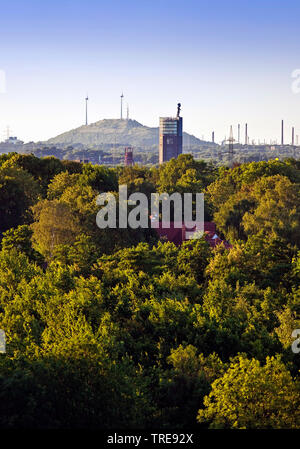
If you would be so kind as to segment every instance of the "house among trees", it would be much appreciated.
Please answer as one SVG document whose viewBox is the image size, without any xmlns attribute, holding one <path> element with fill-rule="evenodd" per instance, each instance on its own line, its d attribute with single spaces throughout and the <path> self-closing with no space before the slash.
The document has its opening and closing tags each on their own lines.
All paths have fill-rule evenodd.
<svg viewBox="0 0 300 449">
<path fill-rule="evenodd" d="M 196 232 L 197 225 L 196 224 L 191 228 L 186 227 L 188 226 L 182 225 L 181 227 L 177 227 L 174 222 L 170 222 L 170 226 L 165 226 L 162 222 L 156 230 L 159 235 L 160 239 L 165 239 L 173 243 L 177 246 L 181 246 L 182 242 L 189 240 L 190 236 L 187 234 L 191 233 Z M 232 247 L 226 240 L 222 240 L 216 233 L 216 226 L 214 222 L 204 222 L 204 235 L 206 240 L 209 244 L 211 248 L 213 248 L 223 243 L 226 248 L 228 249 Z"/>
</svg>

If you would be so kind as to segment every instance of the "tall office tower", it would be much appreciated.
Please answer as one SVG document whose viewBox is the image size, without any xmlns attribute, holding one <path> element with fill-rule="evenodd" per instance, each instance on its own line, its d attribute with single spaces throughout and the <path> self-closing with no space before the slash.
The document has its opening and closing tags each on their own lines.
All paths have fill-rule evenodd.
<svg viewBox="0 0 300 449">
<path fill-rule="evenodd" d="M 182 117 L 180 117 L 181 104 L 178 103 L 177 113 L 177 117 L 160 117 L 159 128 L 159 162 L 160 164 L 173 158 L 177 158 L 182 152 Z"/>
<path fill-rule="evenodd" d="M 134 164 L 133 157 L 133 148 L 131 147 L 126 147 L 125 150 L 125 155 L 124 162 L 125 166 L 132 166 Z"/>
</svg>

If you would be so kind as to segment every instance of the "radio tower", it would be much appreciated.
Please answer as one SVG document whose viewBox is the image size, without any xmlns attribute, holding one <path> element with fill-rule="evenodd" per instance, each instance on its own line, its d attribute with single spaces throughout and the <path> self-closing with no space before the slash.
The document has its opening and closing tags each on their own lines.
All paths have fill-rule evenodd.
<svg viewBox="0 0 300 449">
<path fill-rule="evenodd" d="M 124 160 L 125 166 L 130 166 L 134 165 L 133 156 L 133 148 L 131 147 L 125 147 L 125 156 Z"/>
<path fill-rule="evenodd" d="M 123 91 L 120 97 L 121 99 L 121 121 L 123 118 L 123 97 L 124 99 Z"/>
<path fill-rule="evenodd" d="M 233 165 L 233 158 L 234 154 L 233 147 L 234 142 L 233 133 L 233 129 L 231 125 L 230 129 L 229 146 L 229 158 L 231 166 Z"/>
<path fill-rule="evenodd" d="M 88 94 L 85 99 L 85 101 L 86 105 L 85 103 L 86 108 L 85 115 L 85 124 L 87 127 L 88 123 L 88 99 L 89 101 Z"/>
<path fill-rule="evenodd" d="M 228 153 L 229 165 L 232 169 L 233 165 L 234 159 L 234 144 L 235 140 L 233 136 L 233 128 L 234 127 L 230 126 L 230 135 L 228 140 L 226 140 L 226 136 L 224 143 L 228 142 L 228 151 L 224 151 L 224 154 Z"/>
</svg>

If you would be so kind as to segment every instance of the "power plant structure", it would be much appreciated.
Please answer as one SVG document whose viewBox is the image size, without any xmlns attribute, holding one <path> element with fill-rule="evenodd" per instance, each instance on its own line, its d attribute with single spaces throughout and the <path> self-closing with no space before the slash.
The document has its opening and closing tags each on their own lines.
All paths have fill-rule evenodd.
<svg viewBox="0 0 300 449">
<path fill-rule="evenodd" d="M 126 166 L 132 166 L 134 165 L 133 154 L 133 148 L 131 147 L 125 147 L 125 151 L 124 164 Z"/>
<path fill-rule="evenodd" d="M 182 154 L 182 117 L 180 117 L 181 104 L 178 102 L 177 109 L 177 117 L 160 117 L 159 122 L 159 164 L 168 161 L 173 158 L 177 158 L 179 154 Z"/>
</svg>

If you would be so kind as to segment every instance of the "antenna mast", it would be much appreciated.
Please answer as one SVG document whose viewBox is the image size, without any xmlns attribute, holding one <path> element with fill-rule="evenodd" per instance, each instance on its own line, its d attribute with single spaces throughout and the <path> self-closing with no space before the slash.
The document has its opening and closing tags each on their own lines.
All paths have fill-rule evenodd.
<svg viewBox="0 0 300 449">
<path fill-rule="evenodd" d="M 85 124 L 87 127 L 88 123 L 88 99 L 89 101 L 88 94 L 85 99 L 86 106 L 86 110 L 85 113 L 86 111 L 85 118 Z"/>
<path fill-rule="evenodd" d="M 225 137 L 224 143 L 228 142 L 228 150 L 223 152 L 228 154 L 229 162 L 229 164 L 231 168 L 233 167 L 234 159 L 234 144 L 235 140 L 233 136 L 233 128 L 234 127 L 230 126 L 230 132 L 229 139 L 225 139 L 227 138 Z"/>
<path fill-rule="evenodd" d="M 123 97 L 124 99 L 123 91 L 120 97 L 121 99 L 121 121 L 123 118 Z"/>
<path fill-rule="evenodd" d="M 234 142 L 233 133 L 233 129 L 231 125 L 230 129 L 229 146 L 229 158 L 231 166 L 233 165 L 234 150 L 233 149 Z"/>
</svg>

